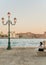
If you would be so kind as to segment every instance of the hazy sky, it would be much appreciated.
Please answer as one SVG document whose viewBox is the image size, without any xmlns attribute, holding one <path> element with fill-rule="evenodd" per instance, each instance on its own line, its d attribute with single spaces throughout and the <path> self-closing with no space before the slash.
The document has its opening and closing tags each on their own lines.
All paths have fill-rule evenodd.
<svg viewBox="0 0 46 65">
<path fill-rule="evenodd" d="M 0 0 L 0 31 L 2 31 L 6 32 L 7 30 L 7 26 L 3 26 L 1 23 L 1 17 L 2 17 L 6 18 L 5 22 L 7 19 L 7 13 L 8 11 L 11 12 L 11 19 L 13 22 L 13 18 L 16 17 L 17 19 L 16 25 L 11 27 L 11 31 L 15 31 L 14 30 L 17 32 L 27 32 L 40 33 L 44 33 L 42 32 L 46 31 L 46 0 Z"/>
</svg>

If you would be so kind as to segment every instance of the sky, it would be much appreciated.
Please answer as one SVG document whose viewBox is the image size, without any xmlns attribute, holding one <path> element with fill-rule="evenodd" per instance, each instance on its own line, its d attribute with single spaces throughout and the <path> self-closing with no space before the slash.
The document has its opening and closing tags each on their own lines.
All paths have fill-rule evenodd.
<svg viewBox="0 0 46 65">
<path fill-rule="evenodd" d="M 29 32 L 36 33 L 40 33 L 40 34 L 45 32 L 46 30 L 46 0 L 0 0 L 0 31 L 4 32 L 5 34 L 8 30 L 8 26 L 6 24 L 5 27 L 2 23 L 2 22 L 1 18 L 4 17 L 5 19 L 5 24 L 7 20 L 7 12 L 11 12 L 11 18 L 12 24 L 14 22 L 13 18 L 16 17 L 17 19 L 15 26 L 11 25 L 11 31 L 19 32 L 23 33 L 21 32 Z"/>
</svg>

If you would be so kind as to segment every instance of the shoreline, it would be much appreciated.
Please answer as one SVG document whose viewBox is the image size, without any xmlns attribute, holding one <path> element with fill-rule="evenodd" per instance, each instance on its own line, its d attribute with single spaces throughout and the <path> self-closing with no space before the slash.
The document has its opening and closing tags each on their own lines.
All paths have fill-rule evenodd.
<svg viewBox="0 0 46 65">
<path fill-rule="evenodd" d="M 11 47 L 11 49 L 17 49 L 15 48 L 21 49 L 25 49 L 23 48 L 27 49 L 25 48 L 30 49 L 34 49 L 39 47 Z M 0 47 L 0 49 L 6 49 L 8 47 Z"/>
<path fill-rule="evenodd" d="M 46 39 L 46 38 L 9 38 L 12 39 Z M 1 37 L 0 39 L 9 39 L 7 37 L 3 37 L 5 38 Z"/>
</svg>

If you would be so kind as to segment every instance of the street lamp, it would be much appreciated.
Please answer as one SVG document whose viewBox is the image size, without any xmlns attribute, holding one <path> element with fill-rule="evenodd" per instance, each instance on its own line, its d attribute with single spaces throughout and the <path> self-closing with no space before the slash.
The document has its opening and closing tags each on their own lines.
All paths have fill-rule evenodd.
<svg viewBox="0 0 46 65">
<path fill-rule="evenodd" d="M 11 49 L 10 40 L 10 24 L 15 25 L 16 23 L 16 18 L 14 18 L 14 23 L 12 23 L 12 20 L 11 22 L 10 17 L 11 13 L 10 12 L 6 13 L 8 14 L 8 21 L 4 24 L 4 18 L 2 16 L 2 21 L 3 25 L 6 25 L 8 24 L 8 45 L 7 50 L 10 50 Z"/>
</svg>

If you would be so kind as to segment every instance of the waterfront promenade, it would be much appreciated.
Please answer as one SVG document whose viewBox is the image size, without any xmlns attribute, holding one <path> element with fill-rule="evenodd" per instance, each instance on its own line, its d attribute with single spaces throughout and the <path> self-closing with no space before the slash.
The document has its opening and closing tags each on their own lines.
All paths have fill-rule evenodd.
<svg viewBox="0 0 46 65">
<path fill-rule="evenodd" d="M 7 50 L 3 48 L 1 49 L 0 47 L 0 65 L 46 65 L 46 56 L 37 56 L 37 54 L 35 50 L 35 48 L 14 48 L 10 50 Z"/>
</svg>

